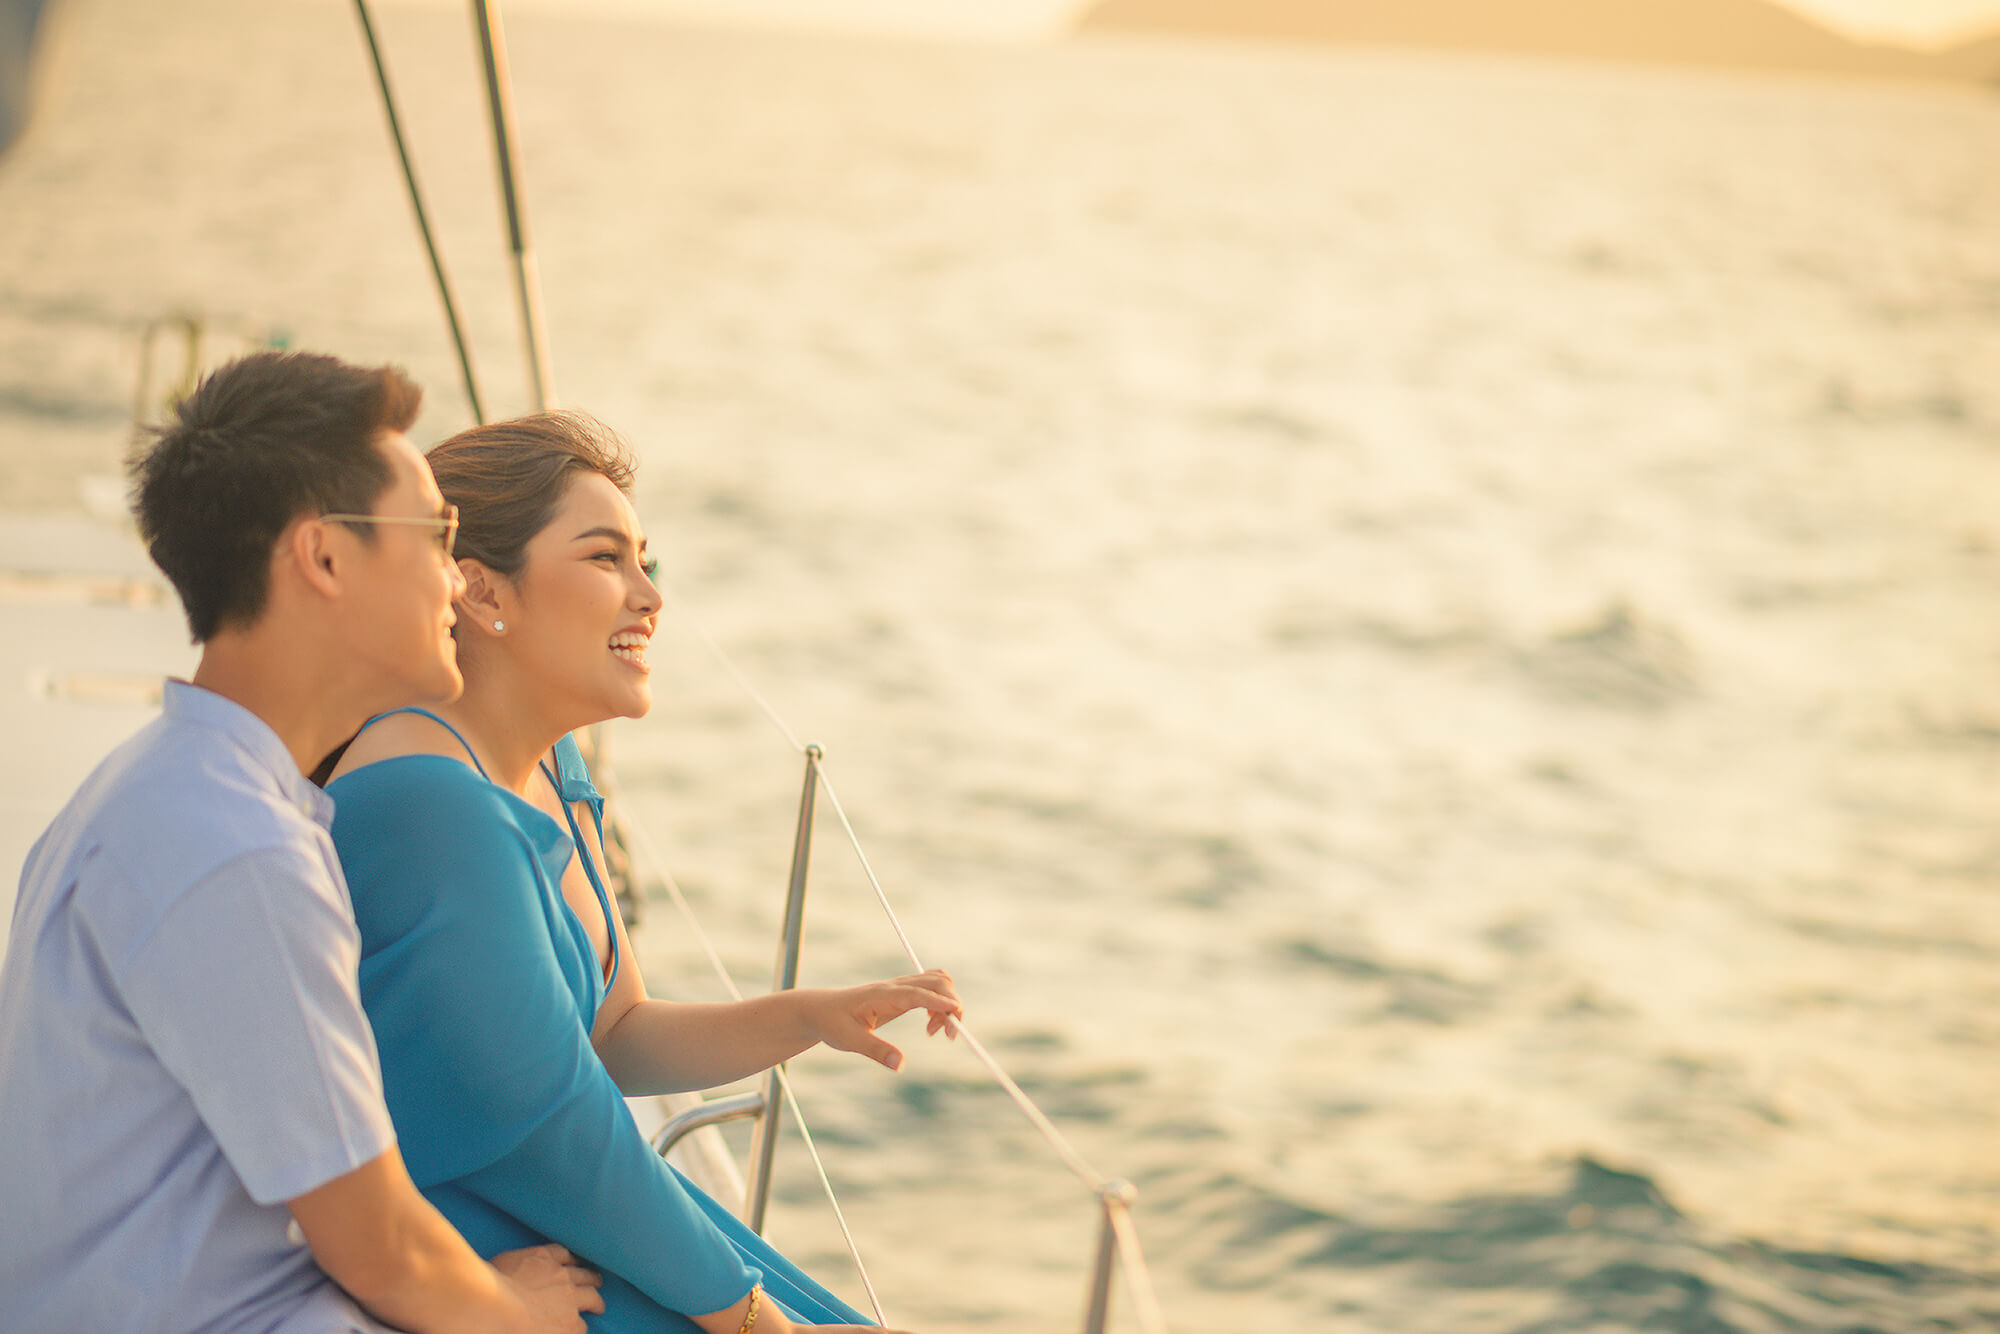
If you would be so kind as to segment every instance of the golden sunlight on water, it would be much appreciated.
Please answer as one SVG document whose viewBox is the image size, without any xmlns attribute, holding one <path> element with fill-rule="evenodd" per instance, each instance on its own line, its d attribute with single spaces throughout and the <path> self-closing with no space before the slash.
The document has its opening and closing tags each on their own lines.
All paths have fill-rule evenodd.
<svg viewBox="0 0 2000 1334">
<path fill-rule="evenodd" d="M 1099 1165 L 1140 1184 L 1140 1223 L 1176 1328 L 1974 1330 L 1994 1323 L 2000 853 L 1991 818 L 2000 747 L 1999 507 L 2000 101 L 1973 90 L 1383 54 L 1104 40 L 1019 50 L 736 35 L 524 13 L 511 23 L 526 163 L 563 396 L 627 431 L 646 455 L 640 505 L 674 586 L 829 765 L 925 957 L 955 970 L 986 1039 Z M 91 2 L 81 5 L 67 88 L 0 174 L 0 454 L 12 507 L 73 508 L 75 477 L 108 471 L 121 444 L 138 326 L 180 307 L 355 357 L 403 360 L 431 387 L 427 438 L 466 419 L 359 49 L 342 6 Z M 913 1061 L 895 1081 L 829 1057 L 800 1061 L 800 1085 L 894 1318 L 928 1329 L 1066 1324 L 1081 1310 L 1091 1206 L 966 1059 L 908 1036 Z M 797 759 L 686 633 L 654 649 L 660 707 L 615 741 L 625 794 L 670 853 L 741 980 L 767 968 L 798 784 Z M 491 399 L 523 407 L 472 57 L 456 13 L 389 9 L 380 18 Z M 836 982 L 900 965 L 864 882 L 822 822 L 806 980 Z M 776 1238 L 841 1284 L 838 1241 L 800 1173 L 781 1188 Z M 647 972 L 657 986 L 706 997 L 698 953 L 657 903 Z"/>
</svg>

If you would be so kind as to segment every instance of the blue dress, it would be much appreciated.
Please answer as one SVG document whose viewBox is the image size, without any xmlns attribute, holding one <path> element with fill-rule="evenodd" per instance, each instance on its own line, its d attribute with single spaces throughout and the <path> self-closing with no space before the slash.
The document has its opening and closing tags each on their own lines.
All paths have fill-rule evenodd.
<svg viewBox="0 0 2000 1334">
<path fill-rule="evenodd" d="M 706 1313 L 732 1306 L 756 1283 L 803 1323 L 871 1323 L 813 1281 L 651 1150 L 589 1040 L 606 984 L 588 935 L 561 895 L 560 879 L 574 848 L 572 832 L 455 758 L 413 754 L 366 765 L 328 784 L 337 807 L 332 832 L 349 886 L 363 945 L 359 987 L 380 1051 L 386 1101 L 414 1183 L 482 1256 L 554 1240 L 603 1274 L 606 1311 L 587 1322 L 599 1334 L 699 1330 L 682 1312 Z M 580 759 L 568 741 L 559 791 L 589 798 Z"/>
</svg>

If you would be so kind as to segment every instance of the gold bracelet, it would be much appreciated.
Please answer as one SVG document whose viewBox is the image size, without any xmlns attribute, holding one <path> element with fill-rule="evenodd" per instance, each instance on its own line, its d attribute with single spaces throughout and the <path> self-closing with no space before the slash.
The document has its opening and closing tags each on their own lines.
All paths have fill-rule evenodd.
<svg viewBox="0 0 2000 1334">
<path fill-rule="evenodd" d="M 738 1330 L 737 1334 L 750 1334 L 751 1329 L 756 1323 L 760 1313 L 761 1285 L 754 1285 L 749 1296 L 749 1303 L 744 1320 Z"/>
</svg>

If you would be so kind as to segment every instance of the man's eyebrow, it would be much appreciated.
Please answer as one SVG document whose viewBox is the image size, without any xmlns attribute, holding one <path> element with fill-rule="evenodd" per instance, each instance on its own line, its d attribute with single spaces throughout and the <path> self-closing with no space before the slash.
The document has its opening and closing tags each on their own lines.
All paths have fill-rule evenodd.
<svg viewBox="0 0 2000 1334">
<path fill-rule="evenodd" d="M 630 545 L 630 537 L 622 531 L 608 526 L 598 526 L 577 534 L 571 541 L 576 542 L 597 538 L 608 539 L 620 545 Z M 643 550 L 647 545 L 646 539 L 641 537 L 638 544 Z"/>
</svg>

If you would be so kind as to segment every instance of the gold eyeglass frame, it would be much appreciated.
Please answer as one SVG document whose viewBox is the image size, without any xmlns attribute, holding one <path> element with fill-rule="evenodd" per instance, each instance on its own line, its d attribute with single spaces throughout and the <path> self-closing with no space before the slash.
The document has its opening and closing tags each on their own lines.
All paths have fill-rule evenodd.
<svg viewBox="0 0 2000 1334">
<path fill-rule="evenodd" d="M 422 526 L 443 529 L 442 553 L 447 561 L 453 559 L 456 537 L 459 526 L 459 511 L 457 505 L 447 505 L 445 515 L 428 517 L 367 515 L 332 513 L 319 515 L 320 520 L 331 522 Z"/>
</svg>

